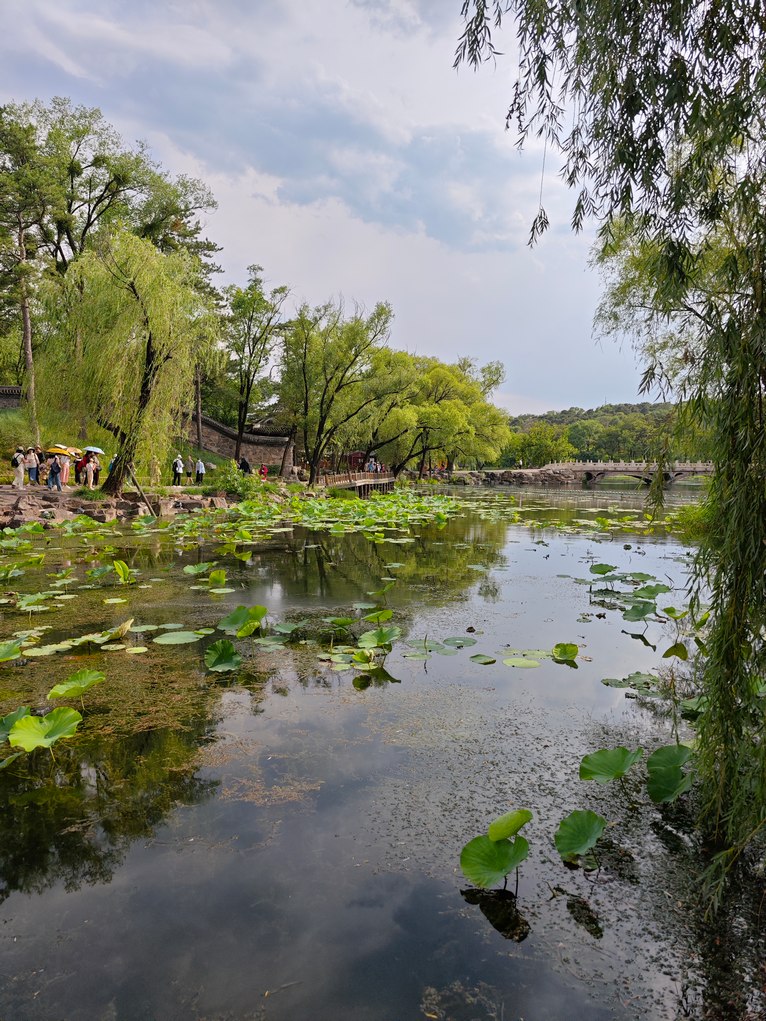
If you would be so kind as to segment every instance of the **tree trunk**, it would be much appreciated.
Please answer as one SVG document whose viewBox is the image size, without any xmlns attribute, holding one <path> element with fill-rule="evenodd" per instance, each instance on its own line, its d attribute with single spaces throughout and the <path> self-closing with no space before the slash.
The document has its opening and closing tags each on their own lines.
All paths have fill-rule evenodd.
<svg viewBox="0 0 766 1021">
<path fill-rule="evenodd" d="M 196 425 L 197 445 L 198 449 L 203 450 L 202 418 L 201 379 L 202 374 L 199 365 L 195 377 L 195 415 Z"/>
<path fill-rule="evenodd" d="M 32 345 L 32 326 L 27 283 L 22 274 L 20 284 L 21 295 L 22 339 L 25 360 L 26 392 L 26 398 L 30 413 L 36 445 L 40 445 L 40 432 L 37 411 L 34 361 Z M 23 226 L 19 225 L 18 240 L 18 249 L 20 264 L 26 266 L 27 260 L 25 233 Z"/>
<path fill-rule="evenodd" d="M 297 427 L 293 426 L 290 431 L 287 442 L 285 445 L 283 452 L 280 469 L 280 477 L 285 477 L 288 475 L 287 466 L 288 459 L 290 458 L 290 452 L 296 436 Z"/>
</svg>

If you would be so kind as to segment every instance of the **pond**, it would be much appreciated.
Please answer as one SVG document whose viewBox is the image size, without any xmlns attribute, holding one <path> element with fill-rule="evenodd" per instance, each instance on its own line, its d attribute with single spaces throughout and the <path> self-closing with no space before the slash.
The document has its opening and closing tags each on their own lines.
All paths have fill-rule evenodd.
<svg viewBox="0 0 766 1021">
<path fill-rule="evenodd" d="M 84 716 L 75 737 L 22 755 L 0 772 L 0 897 L 2 901 L 0 1018 L 12 1019 L 232 1021 L 446 1019 L 453 1021 L 762 1016 L 764 946 L 748 891 L 740 891 L 713 925 L 705 917 L 699 882 L 703 861 L 684 801 L 654 806 L 645 795 L 643 761 L 620 784 L 598 785 L 578 777 L 581 756 L 605 747 L 655 748 L 673 741 L 673 723 L 652 694 L 601 682 L 658 670 L 678 628 L 662 611 L 625 618 L 640 586 L 659 585 L 656 608 L 685 605 L 691 552 L 644 517 L 641 491 L 600 489 L 595 492 L 475 492 L 412 502 L 384 514 L 345 501 L 279 509 L 117 529 L 81 521 L 58 530 L 7 535 L 0 543 L 5 584 L 1 640 L 22 639 L 21 656 L 0 666 L 0 716 L 26 704 L 37 714 L 67 704 Z M 505 894 L 474 889 L 460 871 L 460 849 L 500 814 L 529 807 L 529 856 Z M 598 869 L 567 868 L 553 844 L 558 821 L 574 809 L 592 809 L 608 820 Z M 106 677 L 78 697 L 46 701 L 48 690 L 84 667 Z M 261 605 L 269 615 L 251 637 L 237 638 L 236 607 Z M 388 629 L 369 664 L 352 661 L 365 630 Z M 210 645 L 230 639 L 242 661 L 211 671 Z M 576 658 L 556 661 L 549 652 L 558 642 L 577 645 Z M 622 584 L 590 570 L 603 563 Z"/>
</svg>

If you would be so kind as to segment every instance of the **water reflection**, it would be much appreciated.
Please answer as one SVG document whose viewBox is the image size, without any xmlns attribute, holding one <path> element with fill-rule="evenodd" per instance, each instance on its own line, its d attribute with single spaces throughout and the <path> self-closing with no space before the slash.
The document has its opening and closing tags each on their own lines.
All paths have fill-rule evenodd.
<svg viewBox="0 0 766 1021">
<path fill-rule="evenodd" d="M 115 740 L 102 738 L 79 743 L 76 747 L 57 745 L 55 761 L 44 752 L 27 756 L 3 777 L 3 812 L 0 827 L 0 901 L 15 891 L 38 894 L 60 881 L 68 891 L 75 891 L 83 884 L 108 883 L 124 859 L 128 846 L 138 838 L 149 836 L 178 805 L 197 805 L 214 793 L 216 783 L 196 777 L 196 759 L 202 730 L 193 732 L 166 730 L 148 731 Z"/>
</svg>

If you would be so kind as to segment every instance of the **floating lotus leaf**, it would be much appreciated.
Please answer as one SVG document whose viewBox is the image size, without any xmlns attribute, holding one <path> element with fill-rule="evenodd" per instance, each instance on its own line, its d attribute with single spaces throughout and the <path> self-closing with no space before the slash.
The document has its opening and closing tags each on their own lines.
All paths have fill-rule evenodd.
<svg viewBox="0 0 766 1021">
<path fill-rule="evenodd" d="M 559 643 L 555 645 L 551 651 L 554 659 L 564 662 L 575 661 L 579 650 L 579 645 L 572 643 Z"/>
<path fill-rule="evenodd" d="M 540 666 L 539 660 L 523 657 L 512 657 L 503 659 L 503 664 L 516 668 L 533 668 Z"/>
<path fill-rule="evenodd" d="M 189 644 L 200 640 L 201 636 L 189 631 L 177 631 L 169 631 L 154 638 L 153 642 L 157 644 L 166 645 L 172 645 Z"/>
<path fill-rule="evenodd" d="M 448 637 L 443 640 L 444 645 L 456 648 L 470 647 L 477 644 L 477 640 L 469 637 Z"/>
<path fill-rule="evenodd" d="M 616 570 L 616 566 L 601 563 L 590 566 L 590 573 L 595 575 L 602 576 L 606 575 Z"/>
<path fill-rule="evenodd" d="M 634 751 L 629 751 L 626 747 L 621 746 L 613 749 L 603 749 L 585 756 L 581 760 L 579 771 L 580 780 L 593 780 L 603 785 L 615 779 L 621 779 L 641 757 L 644 751 L 640 747 Z"/>
<path fill-rule="evenodd" d="M 18 720 L 11 729 L 8 740 L 12 747 L 20 747 L 28 752 L 40 747 L 51 747 L 57 740 L 73 737 L 82 718 L 80 713 L 70 707 L 60 707 L 41 717 L 26 716 Z"/>
<path fill-rule="evenodd" d="M 487 835 L 481 835 L 468 842 L 461 851 L 460 861 L 461 869 L 468 880 L 476 886 L 486 889 L 490 888 L 505 880 L 508 874 L 527 857 L 529 850 L 528 842 L 519 835 L 514 841 L 504 840 L 493 841 Z"/>
<path fill-rule="evenodd" d="M 148 647 L 144 646 L 133 646 L 126 649 L 126 654 L 140 654 L 148 652 Z"/>
<path fill-rule="evenodd" d="M 476 663 L 480 665 L 491 665 L 497 662 L 495 658 L 481 653 L 477 653 L 470 657 L 471 661 Z"/>
</svg>

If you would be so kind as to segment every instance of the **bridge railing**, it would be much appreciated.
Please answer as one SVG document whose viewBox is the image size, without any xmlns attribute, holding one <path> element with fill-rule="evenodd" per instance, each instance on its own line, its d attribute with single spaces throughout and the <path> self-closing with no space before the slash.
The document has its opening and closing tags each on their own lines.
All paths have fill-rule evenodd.
<svg viewBox="0 0 766 1021">
<path fill-rule="evenodd" d="M 393 474 L 386 472 L 344 472 L 346 473 L 323 474 L 323 482 L 325 486 L 339 486 L 368 482 L 372 483 L 377 482 L 387 482 L 395 480 Z"/>
<path fill-rule="evenodd" d="M 591 471 L 607 470 L 616 471 L 620 470 L 631 471 L 657 471 L 657 462 L 635 461 L 568 461 L 566 462 L 550 462 L 543 467 L 550 469 L 586 470 Z M 713 468 L 713 462 L 696 462 L 670 461 L 666 466 L 667 470 L 674 471 L 690 471 L 711 472 Z"/>
</svg>

